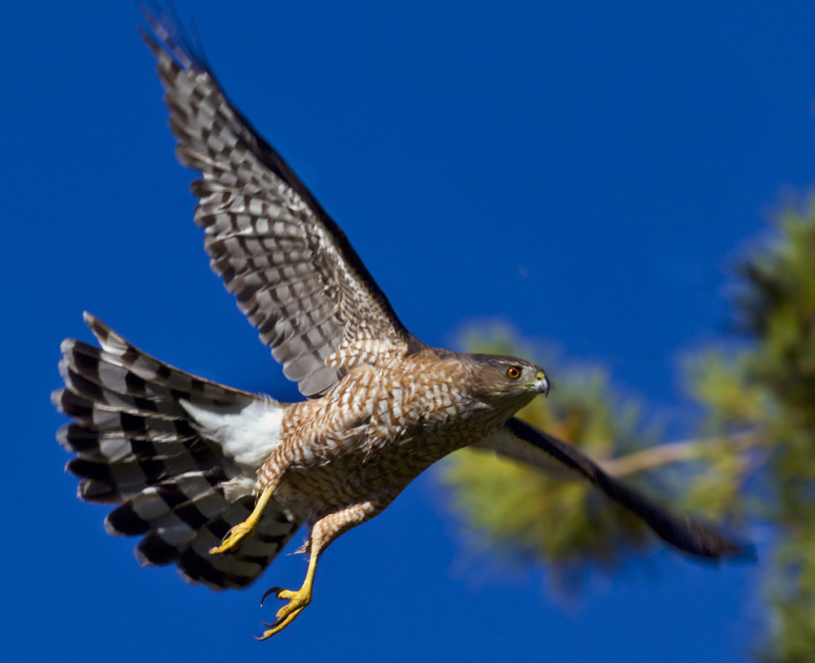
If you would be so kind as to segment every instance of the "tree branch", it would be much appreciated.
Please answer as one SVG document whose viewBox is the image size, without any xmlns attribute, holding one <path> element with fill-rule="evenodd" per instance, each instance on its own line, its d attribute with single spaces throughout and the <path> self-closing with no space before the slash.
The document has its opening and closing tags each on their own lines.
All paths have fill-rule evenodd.
<svg viewBox="0 0 815 663">
<path fill-rule="evenodd" d="M 742 452 L 760 443 L 760 431 L 752 430 L 723 437 L 719 437 L 697 440 L 689 440 L 660 445 L 625 455 L 617 458 L 598 461 L 605 472 L 617 478 L 680 462 L 685 462 L 694 460 L 704 455 L 706 449 L 713 445 L 733 445 L 737 451 Z"/>
</svg>

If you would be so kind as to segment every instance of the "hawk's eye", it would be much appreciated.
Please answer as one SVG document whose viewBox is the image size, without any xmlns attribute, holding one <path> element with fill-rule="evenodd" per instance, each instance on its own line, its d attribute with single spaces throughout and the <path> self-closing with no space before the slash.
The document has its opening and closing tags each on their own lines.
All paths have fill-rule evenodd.
<svg viewBox="0 0 815 663">
<path fill-rule="evenodd" d="M 507 369 L 506 373 L 509 378 L 514 380 L 519 378 L 521 374 L 521 369 L 516 366 L 511 366 Z"/>
</svg>

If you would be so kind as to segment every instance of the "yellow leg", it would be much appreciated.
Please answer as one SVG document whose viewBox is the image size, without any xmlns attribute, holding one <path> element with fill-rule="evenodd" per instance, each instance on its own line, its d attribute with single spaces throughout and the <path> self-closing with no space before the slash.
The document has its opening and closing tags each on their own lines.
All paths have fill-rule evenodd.
<svg viewBox="0 0 815 663">
<path fill-rule="evenodd" d="M 270 594 L 275 594 L 276 598 L 289 601 L 277 612 L 275 621 L 271 624 L 263 623 L 270 628 L 256 639 L 264 640 L 279 633 L 295 620 L 304 609 L 311 603 L 313 592 L 313 585 L 318 560 L 323 551 L 339 536 L 357 525 L 371 518 L 383 508 L 379 503 L 370 501 L 351 505 L 322 517 L 312 526 L 308 543 L 310 555 L 307 573 L 301 588 L 297 592 L 276 587 L 271 588 L 264 594 L 261 604 Z"/>
<path fill-rule="evenodd" d="M 279 587 L 273 587 L 264 594 L 261 603 L 273 592 L 278 599 L 289 599 L 288 603 L 277 612 L 275 622 L 271 624 L 264 622 L 265 626 L 272 627 L 259 636 L 255 636 L 259 640 L 265 640 L 278 633 L 284 629 L 295 620 L 298 615 L 310 604 L 313 592 L 313 585 L 319 551 L 314 550 L 310 557 L 307 573 L 303 584 L 298 591 L 285 590 Z"/>
<path fill-rule="evenodd" d="M 247 538 L 252 535 L 273 492 L 272 488 L 268 487 L 263 489 L 252 512 L 248 518 L 231 529 L 220 545 L 210 549 L 210 554 L 223 554 L 232 551 L 243 541 Z"/>
</svg>

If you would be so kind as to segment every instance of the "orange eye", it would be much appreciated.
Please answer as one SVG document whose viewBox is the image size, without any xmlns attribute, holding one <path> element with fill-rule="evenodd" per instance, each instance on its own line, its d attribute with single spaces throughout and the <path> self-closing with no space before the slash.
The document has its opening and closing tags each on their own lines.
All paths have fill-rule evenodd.
<svg viewBox="0 0 815 663">
<path fill-rule="evenodd" d="M 510 366 L 507 370 L 506 374 L 509 378 L 514 380 L 519 378 L 521 374 L 520 368 L 516 366 Z"/>
</svg>

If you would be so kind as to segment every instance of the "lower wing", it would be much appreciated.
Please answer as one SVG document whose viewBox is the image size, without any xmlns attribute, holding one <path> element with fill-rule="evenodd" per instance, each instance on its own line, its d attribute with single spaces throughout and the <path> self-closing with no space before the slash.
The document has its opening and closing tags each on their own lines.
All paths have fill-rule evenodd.
<svg viewBox="0 0 815 663">
<path fill-rule="evenodd" d="M 734 542 L 727 538 L 713 525 L 702 520 L 675 514 L 658 505 L 642 494 L 607 474 L 594 462 L 571 445 L 541 431 L 517 418 L 513 418 L 492 434 L 472 447 L 491 451 L 558 476 L 587 479 L 609 497 L 641 518 L 657 535 L 670 544 L 688 553 L 705 558 L 716 559 L 726 556 L 753 557 L 754 553 L 752 546 Z"/>
</svg>

